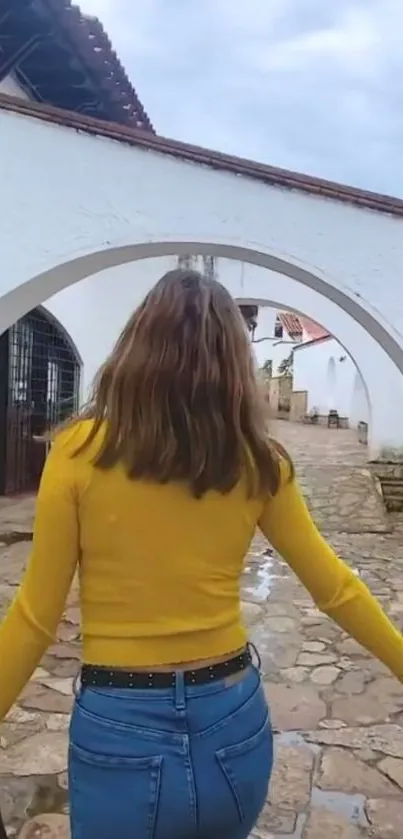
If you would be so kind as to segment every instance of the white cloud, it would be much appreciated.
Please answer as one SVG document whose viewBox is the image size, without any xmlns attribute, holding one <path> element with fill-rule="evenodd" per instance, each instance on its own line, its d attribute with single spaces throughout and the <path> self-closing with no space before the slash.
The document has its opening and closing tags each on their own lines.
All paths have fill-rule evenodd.
<svg viewBox="0 0 403 839">
<path fill-rule="evenodd" d="M 236 154 L 389 193 L 403 195 L 403 168 L 400 163 L 403 134 L 402 53 L 403 5 L 401 0 L 342 0 L 332 3 L 321 0 L 203 0 L 199 3 L 180 0 L 81 0 L 82 10 L 100 17 L 145 107 L 159 133 Z"/>
</svg>

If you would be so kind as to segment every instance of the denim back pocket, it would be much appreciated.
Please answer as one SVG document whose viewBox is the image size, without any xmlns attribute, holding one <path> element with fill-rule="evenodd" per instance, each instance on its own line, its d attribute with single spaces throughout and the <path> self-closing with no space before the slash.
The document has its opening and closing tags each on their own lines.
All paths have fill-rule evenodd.
<svg viewBox="0 0 403 839">
<path fill-rule="evenodd" d="M 118 839 L 132 839 L 137 835 L 143 839 L 154 839 L 159 799 L 163 757 L 159 756 L 135 757 L 120 757 L 92 753 L 70 742 L 69 753 L 69 775 L 72 839 L 109 839 L 114 836 Z"/>
<path fill-rule="evenodd" d="M 252 828 L 256 822 L 267 798 L 269 782 L 273 764 L 273 734 L 268 714 L 264 723 L 257 733 L 245 740 L 227 747 L 223 748 L 216 752 L 217 760 L 229 786 L 237 809 L 240 822 Z"/>
</svg>

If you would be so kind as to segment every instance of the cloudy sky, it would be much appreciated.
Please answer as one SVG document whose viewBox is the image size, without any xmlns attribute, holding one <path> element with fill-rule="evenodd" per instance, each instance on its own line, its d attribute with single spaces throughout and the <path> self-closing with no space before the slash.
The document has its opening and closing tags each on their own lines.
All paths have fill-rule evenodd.
<svg viewBox="0 0 403 839">
<path fill-rule="evenodd" d="M 100 17 L 158 133 L 288 168 L 403 197 L 403 0 L 80 0 L 82 10 Z"/>
</svg>

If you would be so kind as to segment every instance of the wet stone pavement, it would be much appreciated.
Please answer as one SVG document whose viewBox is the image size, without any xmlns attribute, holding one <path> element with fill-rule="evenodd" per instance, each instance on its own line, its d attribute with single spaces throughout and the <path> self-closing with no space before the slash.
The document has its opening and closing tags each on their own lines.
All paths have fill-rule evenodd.
<svg viewBox="0 0 403 839">
<path fill-rule="evenodd" d="M 266 808 L 253 834 L 254 839 L 401 839 L 403 832 L 403 688 L 384 668 L 315 609 L 309 596 L 261 536 L 257 535 L 247 561 L 243 584 L 243 611 L 253 639 L 261 652 L 265 687 L 270 703 L 275 734 L 276 764 Z M 24 839 L 68 839 L 66 756 L 67 729 L 72 703 L 72 681 L 79 663 L 79 617 L 76 594 L 73 590 L 59 632 L 59 642 L 48 651 L 35 675 L 0 729 L 0 805 L 11 835 Z M 336 551 L 359 573 L 398 624 L 403 628 L 403 520 L 386 516 L 377 490 L 365 465 L 365 450 L 357 444 L 352 432 L 292 425 L 281 422 L 274 431 L 295 457 L 298 474 L 316 520 Z M 27 541 L 12 543 L 17 531 L 23 539 L 31 531 L 33 501 L 0 503 L 0 539 L 7 543 L 0 550 L 0 616 L 5 610 L 19 580 L 29 549 Z"/>
</svg>

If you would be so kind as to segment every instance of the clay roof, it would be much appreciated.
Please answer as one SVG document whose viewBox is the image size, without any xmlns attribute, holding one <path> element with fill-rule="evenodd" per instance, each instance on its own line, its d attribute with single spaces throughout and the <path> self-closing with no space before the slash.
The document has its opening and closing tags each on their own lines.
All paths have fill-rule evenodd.
<svg viewBox="0 0 403 839">
<path fill-rule="evenodd" d="M 308 348 L 315 344 L 327 341 L 333 337 L 330 333 L 325 332 L 322 336 L 311 339 L 300 343 L 293 348 L 293 352 L 302 350 L 303 349 Z"/>
<path fill-rule="evenodd" d="M 308 318 L 300 316 L 299 319 L 304 330 L 309 337 L 309 342 L 320 340 L 325 339 L 323 338 L 331 337 L 329 332 L 321 326 L 315 322 Z"/>
<path fill-rule="evenodd" d="M 7 12 L 0 31 L 0 55 L 12 50 L 15 44 L 24 44 L 24 39 L 33 44 L 26 52 L 22 52 L 14 71 L 17 78 L 33 99 L 53 105 L 148 131 L 154 132 L 152 124 L 115 51 L 107 34 L 98 18 L 85 15 L 69 0 L 37 0 L 33 3 L 22 3 L 17 0 L 3 0 L 2 7 Z"/>
<path fill-rule="evenodd" d="M 302 316 L 298 316 L 293 313 L 282 311 L 278 311 L 277 316 L 287 333 L 291 339 L 302 339 L 304 331 L 307 336 L 307 340 L 302 342 L 301 347 L 326 338 L 331 337 L 329 332 L 321 326 L 309 318 Z"/>
<path fill-rule="evenodd" d="M 69 127 L 82 132 L 108 138 L 131 145 L 204 165 L 208 167 L 241 175 L 281 188 L 296 190 L 373 210 L 382 213 L 403 217 L 403 200 L 398 198 L 371 192 L 275 167 L 159 136 L 145 131 L 136 130 L 131 127 L 92 118 L 84 115 L 34 103 L 0 94 L 0 109 L 11 111 L 52 123 Z"/>
<path fill-rule="evenodd" d="M 291 339 L 295 338 L 298 339 L 302 337 L 302 325 L 299 317 L 292 313 L 288 312 L 278 312 L 278 318 L 284 328 Z"/>
</svg>

